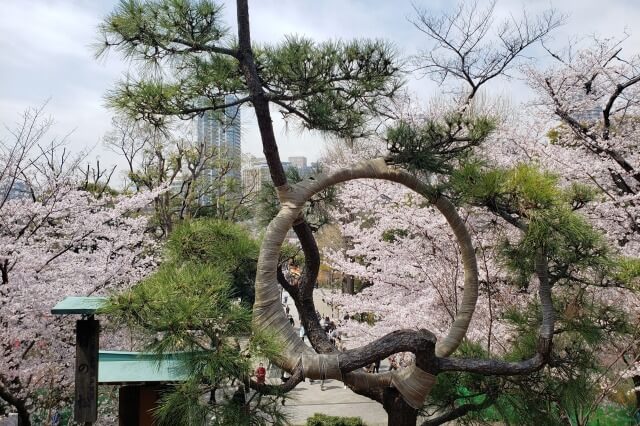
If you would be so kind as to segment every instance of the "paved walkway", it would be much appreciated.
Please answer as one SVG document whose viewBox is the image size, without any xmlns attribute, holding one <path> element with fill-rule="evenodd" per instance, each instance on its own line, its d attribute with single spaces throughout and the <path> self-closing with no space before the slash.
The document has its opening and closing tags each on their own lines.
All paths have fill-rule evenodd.
<svg viewBox="0 0 640 426">
<path fill-rule="evenodd" d="M 324 385 L 325 391 L 321 390 L 320 382 L 316 381 L 312 384 L 307 380 L 288 393 L 289 397 L 285 406 L 292 425 L 304 425 L 307 418 L 319 413 L 336 416 L 361 417 L 364 422 L 370 426 L 387 425 L 387 416 L 381 404 L 344 388 L 342 382 L 335 380 L 327 380 Z M 328 316 L 333 318 L 330 306 L 323 302 L 324 290 L 319 289 L 314 292 L 314 300 L 316 307 L 322 316 Z M 299 327 L 297 311 L 289 296 L 288 303 L 291 315 L 295 318 L 295 328 Z M 380 370 L 386 370 L 387 366 L 383 363 Z"/>
</svg>

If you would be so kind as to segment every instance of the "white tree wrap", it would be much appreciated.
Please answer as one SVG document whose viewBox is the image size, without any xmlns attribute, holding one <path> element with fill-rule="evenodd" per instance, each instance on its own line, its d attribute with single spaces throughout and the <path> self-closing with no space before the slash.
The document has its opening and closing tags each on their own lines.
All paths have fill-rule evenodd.
<svg viewBox="0 0 640 426">
<path fill-rule="evenodd" d="M 439 196 L 434 189 L 406 171 L 387 165 L 383 158 L 362 162 L 305 180 L 296 184 L 277 188 L 281 204 L 280 211 L 267 228 L 259 255 L 255 288 L 256 295 L 253 311 L 253 321 L 255 329 L 273 333 L 283 344 L 282 355 L 273 361 L 282 368 L 291 372 L 301 361 L 305 377 L 313 379 L 336 379 L 358 384 L 367 388 L 380 385 L 393 386 L 400 392 L 407 403 L 415 408 L 421 407 L 435 382 L 435 376 L 424 371 L 414 365 L 391 373 L 375 374 L 366 374 L 358 372 L 342 373 L 336 354 L 318 354 L 303 342 L 290 324 L 280 303 L 280 292 L 277 277 L 278 262 L 280 250 L 287 233 L 299 216 L 304 205 L 313 195 L 335 184 L 351 180 L 364 178 L 381 179 L 399 183 L 427 198 L 443 215 L 451 227 L 461 251 L 464 268 L 464 288 L 462 301 L 454 321 L 447 335 L 436 344 L 436 355 L 441 357 L 450 355 L 460 344 L 466 333 L 474 311 L 478 292 L 478 273 L 474 249 L 465 225 L 454 207 L 446 198 Z"/>
</svg>

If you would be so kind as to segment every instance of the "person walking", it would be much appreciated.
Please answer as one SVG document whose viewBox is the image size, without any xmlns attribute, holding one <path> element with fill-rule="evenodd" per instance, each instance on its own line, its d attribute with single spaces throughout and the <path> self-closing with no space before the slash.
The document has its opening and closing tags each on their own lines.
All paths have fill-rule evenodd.
<svg viewBox="0 0 640 426">
<path fill-rule="evenodd" d="M 299 331 L 299 335 L 303 342 L 305 341 L 305 337 L 306 333 L 304 328 L 303 325 L 300 325 Z"/>
<path fill-rule="evenodd" d="M 398 368 L 398 364 L 395 355 L 391 355 L 393 356 L 389 357 L 390 364 L 389 371 L 397 370 Z"/>
<path fill-rule="evenodd" d="M 258 384 L 265 384 L 266 374 L 266 370 L 262 362 L 261 361 L 255 371 L 256 380 Z"/>
</svg>

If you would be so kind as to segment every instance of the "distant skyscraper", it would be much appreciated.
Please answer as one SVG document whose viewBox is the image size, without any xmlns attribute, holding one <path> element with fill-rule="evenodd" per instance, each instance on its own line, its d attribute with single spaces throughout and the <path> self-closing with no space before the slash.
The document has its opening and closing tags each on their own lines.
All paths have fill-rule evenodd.
<svg viewBox="0 0 640 426">
<path fill-rule="evenodd" d="M 29 187 L 22 181 L 15 180 L 9 189 L 10 182 L 0 183 L 0 201 L 2 201 L 5 197 L 9 200 L 29 198 L 31 194 Z"/>
<path fill-rule="evenodd" d="M 260 191 L 263 183 L 270 181 L 270 175 L 267 163 L 265 158 L 257 158 L 250 155 L 242 170 L 242 188 L 244 194 L 256 193 Z"/>
<path fill-rule="evenodd" d="M 307 168 L 307 158 L 303 156 L 297 156 L 293 157 L 289 157 L 288 160 L 291 165 L 292 166 L 296 168 L 300 171 L 302 172 L 306 170 Z"/>
<path fill-rule="evenodd" d="M 205 143 L 205 148 L 217 151 L 217 154 L 222 162 L 228 162 L 230 166 L 230 170 L 225 175 L 226 180 L 235 179 L 239 188 L 241 176 L 241 117 L 239 105 L 226 107 L 224 111 L 208 111 L 197 118 L 197 133 L 198 143 Z M 212 182 L 217 176 L 219 172 L 216 168 L 212 168 L 205 171 L 205 176 Z M 230 95 L 225 96 L 225 103 L 231 103 L 237 100 L 236 96 Z M 205 203 L 211 203 L 211 199 L 206 196 Z"/>
<path fill-rule="evenodd" d="M 249 156 L 242 169 L 242 185 L 244 194 L 259 192 L 264 182 L 270 182 L 271 178 L 266 158 Z M 282 161 L 282 165 L 286 172 L 290 168 L 295 168 L 303 179 L 313 173 L 313 168 L 307 165 L 307 158 L 303 156 L 297 156 L 295 157 L 288 157 L 288 161 Z"/>
<path fill-rule="evenodd" d="M 571 117 L 584 125 L 590 125 L 596 122 L 602 118 L 602 107 L 595 102 L 589 100 L 588 96 L 581 92 L 568 96 L 569 100 L 571 100 L 574 105 L 578 105 L 578 107 L 573 109 L 570 113 Z"/>
</svg>

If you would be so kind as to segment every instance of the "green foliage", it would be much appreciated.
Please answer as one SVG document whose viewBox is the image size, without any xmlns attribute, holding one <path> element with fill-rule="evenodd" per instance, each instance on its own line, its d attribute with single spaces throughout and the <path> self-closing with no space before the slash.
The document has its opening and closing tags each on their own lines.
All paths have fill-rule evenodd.
<svg viewBox="0 0 640 426">
<path fill-rule="evenodd" d="M 589 423 L 590 426 L 633 426 L 637 425 L 637 421 L 634 417 L 634 409 L 627 407 L 621 407 L 614 405 L 608 405 L 597 408 Z"/>
<path fill-rule="evenodd" d="M 257 202 L 255 208 L 255 215 L 258 225 L 265 229 L 268 225 L 279 212 L 279 203 L 275 187 L 271 182 L 263 182 L 259 192 Z M 301 181 L 302 179 L 297 169 L 293 167 L 288 167 L 285 172 L 289 183 L 293 184 Z"/>
<path fill-rule="evenodd" d="M 89 192 L 98 198 L 100 198 L 105 194 L 112 196 L 116 196 L 120 193 L 115 189 L 102 183 L 91 182 L 87 182 L 77 189 L 82 190 Z"/>
<path fill-rule="evenodd" d="M 427 410 L 448 410 L 464 404 L 473 404 L 476 408 L 457 421 L 461 424 L 474 424 L 486 422 L 503 422 L 510 425 L 567 425 L 567 419 L 572 419 L 573 424 L 602 424 L 603 412 L 616 413 L 623 425 L 630 419 L 629 413 L 622 408 L 597 406 L 601 380 L 609 374 L 599 357 L 606 349 L 611 339 L 621 338 L 630 331 L 623 312 L 597 303 L 584 291 L 570 288 L 556 297 L 557 329 L 563 331 L 555 336 L 552 363 L 541 370 L 532 374 L 507 378 L 487 377 L 465 373 L 448 373 L 438 375 L 438 381 L 431 394 Z M 518 361 L 529 358 L 535 352 L 538 338 L 537 330 L 541 322 L 540 310 L 537 301 L 523 310 L 514 308 L 506 312 L 503 318 L 513 329 L 516 337 L 509 350 L 503 357 L 506 361 Z M 481 346 L 466 343 L 461 346 L 455 355 L 468 358 L 487 358 L 488 354 Z M 494 400 L 492 405 L 483 406 L 484 402 Z"/>
<path fill-rule="evenodd" d="M 612 266 L 613 277 L 615 281 L 632 288 L 637 289 L 640 284 L 640 258 L 635 258 L 621 257 L 615 260 L 617 261 Z"/>
<path fill-rule="evenodd" d="M 504 382 L 501 397 L 497 400 L 495 409 L 501 412 L 501 418 L 509 424 L 547 424 L 556 425 L 566 424 L 566 419 L 571 418 L 583 425 L 594 413 L 598 403 L 599 385 L 603 377 L 607 377 L 607 367 L 601 363 L 600 355 L 607 349 L 611 339 L 621 339 L 631 331 L 625 314 L 617 308 L 600 304 L 578 286 L 566 287 L 563 292 L 556 292 L 554 303 L 557 315 L 556 330 L 561 330 L 555 336 L 551 365 L 529 377 L 525 376 Z M 529 358 L 534 352 L 537 342 L 537 329 L 541 322 L 538 303 L 532 303 L 526 310 L 511 309 L 503 318 L 515 328 L 517 338 L 505 359 L 513 361 Z"/>
<path fill-rule="evenodd" d="M 449 184 L 454 193 L 463 201 L 475 205 L 485 206 L 507 220 L 518 225 L 523 230 L 522 237 L 515 241 L 502 241 L 501 253 L 505 266 L 513 273 L 517 283 L 523 286 L 527 286 L 534 267 L 534 258 L 538 249 L 542 247 L 553 263 L 552 276 L 555 280 L 572 278 L 574 273 L 589 271 L 601 273 L 611 268 L 612 253 L 599 232 L 590 225 L 587 220 L 575 211 L 595 196 L 595 191 L 586 186 L 574 184 L 565 189 L 560 187 L 557 176 L 529 164 L 520 164 L 510 168 L 487 169 L 481 162 L 471 160 L 466 162 L 452 174 Z M 553 277 L 554 271 L 560 274 Z"/>
<path fill-rule="evenodd" d="M 388 229 L 383 232 L 382 236 L 382 240 L 386 242 L 395 242 L 399 239 L 405 238 L 409 235 L 409 231 L 405 229 L 402 229 L 394 228 L 392 229 Z"/>
<path fill-rule="evenodd" d="M 527 164 L 521 164 L 509 169 L 500 168 L 492 169 L 486 167 L 482 162 L 475 160 L 464 161 L 459 169 L 454 172 L 450 181 L 450 186 L 464 201 L 472 204 L 489 205 L 502 204 L 508 207 L 513 211 L 523 214 L 535 209 L 547 209 L 560 202 L 560 196 L 562 192 L 558 187 L 558 179 L 555 175 L 541 171 L 533 165 Z"/>
<path fill-rule="evenodd" d="M 186 222 L 176 228 L 167 241 L 168 257 L 169 261 L 176 265 L 192 263 L 199 265 L 209 265 L 229 275 L 231 279 L 230 290 L 230 297 L 239 297 L 249 305 L 253 304 L 254 298 L 254 284 L 259 247 L 257 242 L 250 235 L 248 231 L 240 226 L 226 221 L 215 219 L 200 219 Z"/>
<path fill-rule="evenodd" d="M 457 113 L 446 115 L 438 120 L 427 120 L 417 125 L 404 121 L 391 128 L 387 132 L 387 138 L 390 157 L 394 163 L 401 164 L 411 170 L 427 173 L 450 173 L 455 165 L 454 162 L 465 156 L 471 148 L 480 144 L 495 128 L 495 121 L 488 117 L 480 116 L 473 117 Z"/>
<path fill-rule="evenodd" d="M 248 356 L 273 357 L 281 351 L 281 342 L 273 336 L 254 334 L 246 347 L 241 347 L 239 339 L 251 335 L 251 310 L 236 298 L 252 304 L 258 245 L 245 230 L 236 224 L 219 220 L 202 219 L 182 224 L 171 234 L 167 243 L 167 260 L 155 273 L 127 292 L 112 297 L 103 311 L 117 322 L 128 324 L 147 333 L 149 338 L 146 348 L 158 355 L 158 362 L 162 362 L 163 354 L 171 354 L 179 358 L 188 378 L 185 382 L 176 385 L 164 394 L 156 416 L 161 424 L 203 424 L 210 422 L 221 425 L 264 424 L 283 424 L 285 419 L 277 408 L 278 402 L 275 398 L 266 396 L 256 403 L 245 402 L 243 388 L 232 384 L 243 383 L 251 373 L 252 365 Z M 221 403 L 211 404 L 204 395 L 222 388 L 227 394 Z M 237 395 L 243 396 L 239 401 Z"/>
<path fill-rule="evenodd" d="M 591 187 L 575 184 L 562 188 L 556 175 L 540 170 L 533 165 L 519 165 L 509 168 L 488 168 L 479 161 L 467 160 L 452 174 L 448 184 L 449 190 L 463 202 L 485 207 L 521 230 L 518 238 L 504 239 L 499 247 L 500 261 L 526 291 L 534 269 L 534 256 L 542 247 L 548 259 L 550 281 L 554 288 L 554 305 L 556 317 L 552 362 L 542 370 L 530 375 L 508 379 L 484 378 L 474 381 L 472 376 L 460 373 L 443 377 L 442 386 L 459 389 L 453 396 L 435 391 L 434 405 L 452 408 L 471 401 L 478 409 L 466 415 L 461 421 L 471 423 L 476 420 L 487 421 L 502 421 L 508 424 L 540 425 L 565 425 L 568 418 L 579 424 L 586 424 L 595 416 L 600 389 L 599 380 L 609 374 L 600 356 L 607 350 L 612 339 L 622 341 L 634 332 L 626 314 L 617 307 L 601 303 L 587 288 L 591 285 L 634 285 L 640 273 L 637 260 L 618 257 L 594 228 L 577 211 L 598 195 Z M 507 361 L 519 361 L 530 358 L 536 351 L 538 343 L 538 329 L 542 322 L 540 306 L 538 300 L 525 308 L 506 309 L 501 318 L 511 329 L 516 337 L 503 357 Z M 491 408 L 481 409 L 481 405 L 491 393 L 498 396 Z M 476 397 L 464 400 L 465 392 Z"/>
<path fill-rule="evenodd" d="M 97 45 L 98 57 L 113 48 L 140 66 L 141 78 L 126 77 L 107 96 L 110 106 L 156 125 L 164 125 L 166 116 L 192 117 L 205 111 L 224 110 L 225 95 L 234 94 L 241 97 L 240 103 L 248 102 L 246 82 L 237 58 L 236 45 L 229 41 L 227 26 L 221 21 L 221 7 L 210 1 L 166 0 L 145 1 L 129 0 L 123 2 L 100 26 L 103 43 Z M 327 131 L 346 137 L 357 136 L 367 131 L 368 121 L 397 90 L 402 84 L 394 50 L 387 42 L 366 40 L 314 42 L 304 37 L 290 36 L 277 45 L 266 45 L 255 48 L 254 54 L 260 81 L 274 103 L 280 107 L 285 116 L 299 119 L 306 128 Z M 147 73 L 149 67 L 163 72 Z"/>
<path fill-rule="evenodd" d="M 464 424 L 471 424 L 475 421 L 484 420 L 494 420 L 498 417 L 483 405 L 489 406 L 499 388 L 500 380 L 496 378 L 486 377 L 481 375 L 462 372 L 446 372 L 438 375 L 438 379 L 430 395 L 428 404 L 425 408 L 425 414 L 432 412 L 435 408 L 446 411 L 463 405 L 472 404 L 477 408 L 472 410 L 465 416 L 457 420 Z M 479 344 L 468 341 L 464 341 L 456 351 L 456 356 L 481 359 L 489 356 L 485 349 Z"/>
<path fill-rule="evenodd" d="M 548 256 L 555 264 L 552 272 L 558 271 L 557 279 L 568 279 L 572 277 L 574 272 L 583 274 L 587 271 L 602 271 L 609 267 L 610 259 L 610 250 L 602 237 L 584 218 L 565 206 L 558 206 L 545 210 L 538 210 L 529 212 L 529 222 L 522 238 L 514 243 L 504 240 L 501 253 L 508 268 L 519 277 L 519 282 L 524 286 L 533 270 L 534 259 L 537 248 L 544 247 Z"/>
<path fill-rule="evenodd" d="M 553 128 L 548 131 L 546 135 L 549 140 L 550 144 L 557 144 L 560 138 L 560 133 L 557 128 Z"/>
<path fill-rule="evenodd" d="M 576 182 L 572 182 L 569 187 L 565 190 L 564 195 L 567 203 L 571 206 L 574 211 L 581 208 L 588 203 L 595 200 L 599 192 L 594 188 L 590 186 Z"/>
<path fill-rule="evenodd" d="M 296 99 L 285 108 L 285 115 L 297 115 L 303 118 L 304 126 L 308 128 L 329 131 L 343 137 L 356 136 L 365 131 L 368 117 L 385 99 L 393 96 L 402 83 L 397 76 L 399 70 L 394 61 L 395 53 L 393 47 L 387 43 L 379 40 L 335 41 L 317 43 L 305 37 L 289 36 L 277 46 L 265 46 L 257 51 L 256 59 L 261 70 L 261 76 L 264 81 L 269 82 L 270 91 L 276 95 L 292 97 Z"/>
<path fill-rule="evenodd" d="M 307 418 L 306 426 L 365 426 L 365 424 L 360 417 L 346 417 L 332 416 L 316 413 L 312 417 Z"/>
<path fill-rule="evenodd" d="M 165 264 L 158 271 L 128 292 L 113 297 L 104 312 L 129 324 L 139 325 L 151 332 L 168 332 L 167 336 L 157 343 L 159 352 L 171 350 L 191 350 L 199 346 L 200 337 L 191 336 L 191 330 L 199 330 L 212 339 L 222 331 L 234 334 L 250 332 L 250 312 L 239 304 L 232 302 L 230 287 L 230 276 L 221 269 L 211 266 L 188 264 L 178 267 L 172 264 Z"/>
</svg>

